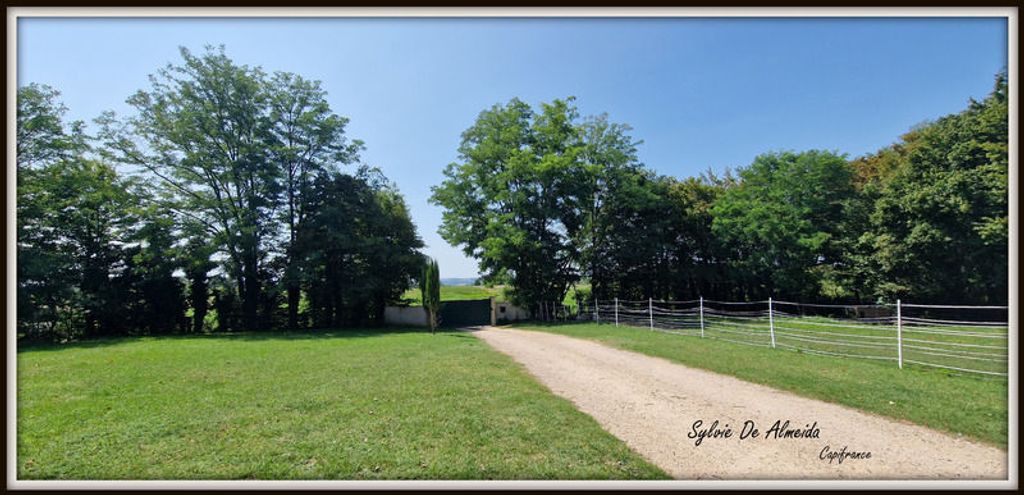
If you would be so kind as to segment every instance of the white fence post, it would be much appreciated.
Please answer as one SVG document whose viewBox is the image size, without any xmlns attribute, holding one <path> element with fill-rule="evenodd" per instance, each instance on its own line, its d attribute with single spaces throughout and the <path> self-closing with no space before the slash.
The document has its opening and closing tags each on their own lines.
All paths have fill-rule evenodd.
<svg viewBox="0 0 1024 495">
<path fill-rule="evenodd" d="M 594 302 L 594 307 L 595 323 L 598 324 L 600 323 L 599 318 L 598 300 L 595 297 Z"/>
<path fill-rule="evenodd" d="M 615 310 L 615 326 L 617 327 L 619 326 L 618 311 L 618 301 L 617 297 L 614 298 Z"/>
<path fill-rule="evenodd" d="M 898 356 L 898 365 L 901 370 L 903 367 L 902 338 L 901 304 L 900 299 L 897 299 L 897 306 L 896 304 L 897 313 L 896 317 L 897 323 L 897 334 Z"/>
<path fill-rule="evenodd" d="M 704 320 L 704 311 L 703 298 L 704 297 L 700 296 L 700 320 L 701 338 L 704 338 L 704 327 L 705 329 Z"/>
<path fill-rule="evenodd" d="M 773 311 L 772 298 L 769 296 L 768 301 L 769 318 L 770 328 L 771 343 L 772 349 L 776 347 L 774 328 Z"/>
<path fill-rule="evenodd" d="M 650 330 L 654 331 L 653 330 L 653 299 L 649 297 L 649 312 Z"/>
</svg>

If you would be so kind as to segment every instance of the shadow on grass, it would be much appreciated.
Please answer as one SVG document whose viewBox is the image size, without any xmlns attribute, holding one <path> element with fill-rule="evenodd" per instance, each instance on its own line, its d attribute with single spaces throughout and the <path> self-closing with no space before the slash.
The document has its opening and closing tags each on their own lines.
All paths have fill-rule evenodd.
<svg viewBox="0 0 1024 495">
<path fill-rule="evenodd" d="M 379 337 L 388 335 L 421 334 L 429 336 L 431 331 L 420 327 L 373 327 L 369 328 L 348 328 L 309 330 L 278 330 L 254 332 L 236 332 L 147 336 L 133 336 L 101 337 L 60 344 L 56 343 L 18 342 L 17 352 L 29 351 L 36 352 L 50 352 L 68 349 L 83 349 L 104 347 L 143 341 L 166 341 L 208 339 L 240 341 L 304 341 L 330 339 L 353 339 Z M 450 338 L 473 338 L 466 331 L 459 329 L 439 328 L 434 336 Z"/>
</svg>

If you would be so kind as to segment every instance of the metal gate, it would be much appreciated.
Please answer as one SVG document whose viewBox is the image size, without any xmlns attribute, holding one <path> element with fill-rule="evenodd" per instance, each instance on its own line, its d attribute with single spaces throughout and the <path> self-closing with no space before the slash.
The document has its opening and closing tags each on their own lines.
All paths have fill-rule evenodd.
<svg viewBox="0 0 1024 495">
<path fill-rule="evenodd" d="M 483 299 L 479 300 L 449 301 L 440 303 L 442 304 L 439 313 L 439 326 L 451 328 L 466 326 L 489 325 L 491 320 L 491 304 L 490 299 Z"/>
</svg>

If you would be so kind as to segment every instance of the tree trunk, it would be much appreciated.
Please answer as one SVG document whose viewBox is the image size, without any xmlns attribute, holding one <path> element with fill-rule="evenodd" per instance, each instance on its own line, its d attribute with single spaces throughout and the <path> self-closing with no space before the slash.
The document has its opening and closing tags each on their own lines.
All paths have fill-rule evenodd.
<svg viewBox="0 0 1024 495">
<path fill-rule="evenodd" d="M 290 329 L 298 329 L 298 307 L 300 299 L 300 288 L 292 283 L 287 289 L 288 313 L 288 324 Z"/>
<path fill-rule="evenodd" d="M 296 269 L 295 264 L 295 255 L 294 251 L 296 242 L 297 233 L 296 210 L 295 206 L 296 200 L 294 188 L 294 177 L 293 168 L 289 165 L 288 190 L 288 203 L 289 211 L 288 215 L 289 231 L 289 243 L 287 253 L 288 258 L 286 283 L 287 285 L 288 325 L 290 329 L 296 329 L 298 326 L 298 308 L 300 297 L 300 291 L 295 274 Z"/>
<path fill-rule="evenodd" d="M 205 318 L 208 311 L 208 290 L 206 277 L 206 273 L 195 273 L 192 275 L 191 288 L 191 303 L 193 311 L 192 333 L 201 333 L 203 330 Z"/>
<path fill-rule="evenodd" d="M 343 279 L 345 270 L 342 266 L 342 261 L 339 256 L 335 256 L 333 260 L 328 262 L 333 266 L 337 266 L 332 270 L 334 277 L 328 276 L 328 282 L 331 288 L 330 298 L 333 309 L 332 326 L 336 328 L 340 328 L 345 326 L 344 316 L 345 316 L 343 285 Z"/>
<path fill-rule="evenodd" d="M 262 329 L 259 321 L 258 314 L 260 285 L 258 275 L 257 262 L 255 250 L 254 249 L 246 255 L 244 271 L 244 281 L 245 291 L 242 295 L 243 299 L 243 316 L 245 324 L 245 330 L 249 331 Z"/>
</svg>

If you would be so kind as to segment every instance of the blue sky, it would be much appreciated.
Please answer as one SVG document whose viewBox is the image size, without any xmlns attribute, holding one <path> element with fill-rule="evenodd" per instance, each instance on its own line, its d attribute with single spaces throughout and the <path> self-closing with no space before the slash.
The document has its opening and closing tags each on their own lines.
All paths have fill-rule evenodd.
<svg viewBox="0 0 1024 495">
<path fill-rule="evenodd" d="M 107 109 L 128 113 L 127 96 L 148 85 L 147 76 L 169 62 L 179 62 L 178 45 L 198 51 L 206 44 L 223 44 L 236 62 L 291 72 L 322 81 L 335 112 L 350 118 L 349 135 L 366 141 L 365 162 L 381 167 L 404 193 L 429 254 L 439 259 L 443 277 L 475 277 L 476 264 L 436 235 L 442 212 L 426 200 L 446 164 L 456 160 L 460 134 L 483 108 L 517 97 L 533 104 L 573 94 L 583 115 L 607 112 L 613 121 L 632 124 L 643 162 L 660 174 L 682 177 L 749 164 L 759 153 L 781 150 L 827 149 L 858 156 L 888 145 L 914 125 L 963 109 L 969 98 L 982 99 L 992 87 L 994 74 L 1007 64 L 1007 31 L 1005 19 L 966 18 L 900 19 L 711 19 L 107 19 L 23 18 L 19 20 L 18 83 L 42 82 L 60 89 L 72 119 L 91 120 Z"/>
</svg>

